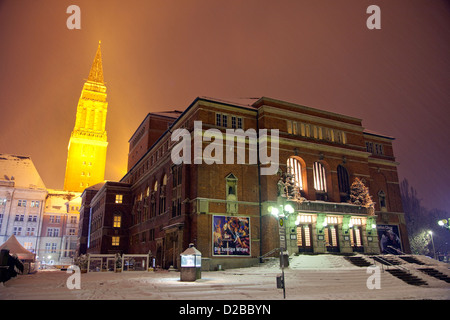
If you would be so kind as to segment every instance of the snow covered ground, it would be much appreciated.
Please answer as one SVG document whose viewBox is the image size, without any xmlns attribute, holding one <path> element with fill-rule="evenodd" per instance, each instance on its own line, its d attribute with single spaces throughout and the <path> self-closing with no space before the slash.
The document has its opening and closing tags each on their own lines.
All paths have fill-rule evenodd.
<svg viewBox="0 0 450 320">
<path fill-rule="evenodd" d="M 122 299 L 177 300 L 230 300 L 283 300 L 282 290 L 276 288 L 276 277 L 281 271 L 276 260 L 257 267 L 223 270 L 225 271 L 202 272 L 202 279 L 192 282 L 181 282 L 179 272 L 158 271 L 154 272 L 130 272 L 118 273 L 102 272 L 81 274 L 81 289 L 69 289 L 66 284 L 67 280 L 71 275 L 61 270 L 40 271 L 35 274 L 20 276 L 0 285 L 0 300 L 27 299 L 51 300 L 55 299 L 80 300 Z M 367 273 L 367 268 L 355 266 L 340 256 L 332 255 L 302 255 L 291 258 L 289 267 L 285 268 L 286 288 L 286 299 L 304 300 L 369 299 L 381 299 L 385 300 L 400 299 L 419 299 L 450 300 L 450 283 L 434 278 L 416 270 L 418 266 L 414 264 L 402 264 L 429 284 L 424 286 L 409 285 L 380 268 L 380 289 L 368 289 L 367 280 L 373 273 Z M 426 262 L 445 274 L 450 275 L 449 265 L 431 259 Z"/>
</svg>

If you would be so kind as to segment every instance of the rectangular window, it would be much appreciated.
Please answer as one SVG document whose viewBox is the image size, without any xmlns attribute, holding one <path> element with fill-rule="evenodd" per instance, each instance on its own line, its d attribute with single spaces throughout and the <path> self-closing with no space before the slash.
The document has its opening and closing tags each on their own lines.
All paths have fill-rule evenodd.
<svg viewBox="0 0 450 320">
<path fill-rule="evenodd" d="M 70 228 L 69 231 L 69 235 L 76 235 L 76 229 L 74 228 Z"/>
<path fill-rule="evenodd" d="M 34 207 L 39 208 L 40 202 L 41 201 L 31 201 L 31 207 Z"/>
<path fill-rule="evenodd" d="M 226 115 L 222 115 L 222 125 L 223 127 L 227 127 L 228 125 L 228 121 L 227 123 L 228 119 L 228 116 Z"/>
<path fill-rule="evenodd" d="M 51 249 L 51 253 L 56 253 L 57 249 L 57 243 L 52 243 L 51 246 L 52 244 Z"/>
<path fill-rule="evenodd" d="M 18 200 L 18 206 L 21 207 L 26 207 L 27 201 L 28 200 Z"/>
<path fill-rule="evenodd" d="M 307 137 L 311 137 L 311 129 L 310 125 L 305 125 L 305 136 Z"/>
<path fill-rule="evenodd" d="M 115 215 L 113 219 L 113 227 L 116 228 L 120 228 L 121 226 L 121 216 L 117 215 Z"/>
<path fill-rule="evenodd" d="M 289 121 L 288 119 L 287 124 L 287 132 L 290 134 L 294 133 L 293 132 L 292 125 L 292 121 Z"/>
<path fill-rule="evenodd" d="M 300 132 L 301 136 L 305 136 L 306 134 L 306 128 L 304 123 L 301 123 L 300 126 Z"/>
<path fill-rule="evenodd" d="M 221 114 L 216 114 L 216 126 L 221 126 Z"/>
<path fill-rule="evenodd" d="M 299 134 L 298 133 L 298 123 L 294 121 L 292 125 L 292 133 L 295 135 Z"/>
<path fill-rule="evenodd" d="M 13 230 L 13 234 L 19 236 L 20 236 L 22 231 L 22 227 L 14 227 Z"/>
<path fill-rule="evenodd" d="M 239 118 L 237 119 L 238 121 L 237 125 L 238 129 L 242 129 L 243 128 L 242 123 L 242 118 Z"/>
<path fill-rule="evenodd" d="M 120 242 L 120 237 L 117 236 L 113 236 L 112 239 L 112 246 L 119 246 Z"/>
<path fill-rule="evenodd" d="M 121 194 L 116 194 L 115 199 L 115 203 L 122 204 L 123 202 L 123 195 Z"/>
<path fill-rule="evenodd" d="M 70 219 L 70 223 L 72 224 L 76 224 L 77 222 L 77 216 L 71 216 Z"/>
<path fill-rule="evenodd" d="M 232 128 L 235 129 L 236 129 L 236 117 L 234 116 L 231 117 L 232 123 Z"/>
</svg>

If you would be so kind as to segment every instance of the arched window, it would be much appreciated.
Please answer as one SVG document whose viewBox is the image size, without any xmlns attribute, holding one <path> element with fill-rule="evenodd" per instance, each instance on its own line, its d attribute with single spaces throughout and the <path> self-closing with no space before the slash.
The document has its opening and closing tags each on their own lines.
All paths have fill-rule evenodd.
<svg viewBox="0 0 450 320">
<path fill-rule="evenodd" d="M 349 199 L 350 190 L 349 177 L 347 170 L 344 166 L 340 165 L 338 165 L 337 169 L 338 183 L 340 195 L 341 202 L 347 202 Z"/>
<path fill-rule="evenodd" d="M 318 162 L 315 162 L 313 167 L 314 185 L 315 190 L 321 192 L 327 192 L 326 179 L 326 173 L 325 168 L 322 163 Z"/>
<path fill-rule="evenodd" d="M 287 161 L 287 172 L 291 174 L 294 179 L 295 186 L 296 186 L 301 190 L 303 190 L 302 171 L 302 167 L 300 161 L 294 157 L 290 157 Z"/>
<path fill-rule="evenodd" d="M 165 192 L 167 181 L 167 176 L 166 173 L 163 177 L 162 182 L 160 188 L 159 195 L 160 199 L 159 204 L 159 214 L 161 214 L 165 213 L 166 209 L 166 197 Z"/>
<path fill-rule="evenodd" d="M 387 210 L 386 201 L 386 195 L 384 191 L 382 190 L 381 189 L 378 193 L 378 196 L 380 208 L 381 211 L 385 211 Z"/>
</svg>

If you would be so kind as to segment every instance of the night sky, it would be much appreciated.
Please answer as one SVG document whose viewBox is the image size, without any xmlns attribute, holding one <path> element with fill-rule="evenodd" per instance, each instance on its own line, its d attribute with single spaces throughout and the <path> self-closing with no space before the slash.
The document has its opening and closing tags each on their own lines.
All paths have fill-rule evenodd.
<svg viewBox="0 0 450 320">
<path fill-rule="evenodd" d="M 76 108 L 83 84 L 88 75 L 100 39 L 102 43 L 103 68 L 109 103 L 106 127 L 109 141 L 105 179 L 118 180 L 125 174 L 129 139 L 148 112 L 185 109 L 198 95 L 237 101 L 241 98 L 265 96 L 360 118 L 367 129 L 395 137 L 394 150 L 399 166 L 400 181 L 405 177 L 417 190 L 424 206 L 450 211 L 450 147 L 450 2 L 437 0 L 339 0 L 322 1 L 318 0 L 263 0 L 79 1 L 43 0 L 24 1 L 7 0 L 0 3 L 0 153 L 30 156 L 48 188 L 63 188 L 68 141 L 75 122 Z M 81 30 L 69 30 L 66 26 L 67 6 L 77 4 L 81 10 Z M 366 8 L 373 3 L 381 8 L 381 30 L 368 30 Z"/>
</svg>

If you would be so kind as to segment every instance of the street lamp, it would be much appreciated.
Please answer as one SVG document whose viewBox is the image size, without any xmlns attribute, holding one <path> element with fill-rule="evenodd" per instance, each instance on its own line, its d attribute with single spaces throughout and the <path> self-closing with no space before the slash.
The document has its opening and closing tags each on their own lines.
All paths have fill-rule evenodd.
<svg viewBox="0 0 450 320">
<path fill-rule="evenodd" d="M 447 229 L 450 231 L 450 227 L 449 223 L 450 217 L 447 221 L 447 219 L 443 219 L 438 221 L 438 225 Z"/>
<path fill-rule="evenodd" d="M 434 243 L 433 238 L 433 234 L 431 230 L 429 230 L 428 233 L 431 237 L 432 244 L 433 248 L 433 255 L 434 259 L 436 259 L 436 255 Z"/>
<path fill-rule="evenodd" d="M 285 280 L 284 273 L 285 261 L 285 257 L 282 249 L 286 249 L 286 235 L 285 218 L 288 218 L 289 215 L 294 213 L 295 211 L 292 205 L 288 204 L 285 205 L 279 205 L 280 210 L 276 207 L 270 206 L 269 205 L 268 210 L 277 220 L 280 240 L 280 264 L 282 271 L 282 275 L 277 278 L 277 287 L 283 289 L 283 296 L 285 299 Z M 287 266 L 289 261 L 287 260 Z"/>
</svg>

